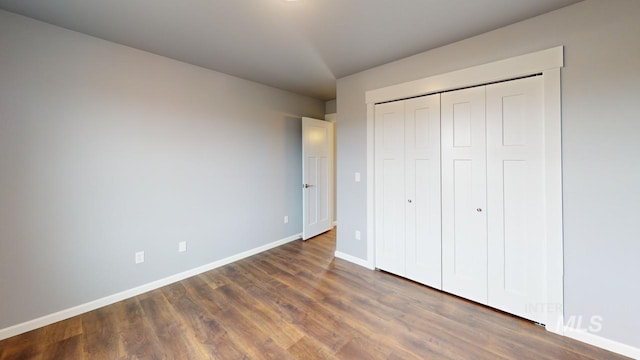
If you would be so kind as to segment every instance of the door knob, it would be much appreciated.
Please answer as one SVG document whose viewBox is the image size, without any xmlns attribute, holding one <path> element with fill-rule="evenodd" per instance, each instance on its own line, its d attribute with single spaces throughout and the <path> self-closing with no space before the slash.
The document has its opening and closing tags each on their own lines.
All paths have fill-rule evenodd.
<svg viewBox="0 0 640 360">
<path fill-rule="evenodd" d="M 410 199 L 408 199 L 408 203 L 412 203 L 412 200 Z"/>
<path fill-rule="evenodd" d="M 303 188 L 309 188 L 314 186 L 310 184 L 303 184 Z"/>
<path fill-rule="evenodd" d="M 476 210 L 477 212 L 481 212 L 484 210 L 481 208 L 477 208 Z"/>
</svg>

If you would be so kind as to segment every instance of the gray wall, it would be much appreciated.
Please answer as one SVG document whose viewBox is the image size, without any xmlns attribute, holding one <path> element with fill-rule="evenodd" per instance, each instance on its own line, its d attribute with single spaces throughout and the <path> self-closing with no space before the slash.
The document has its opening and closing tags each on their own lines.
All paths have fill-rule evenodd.
<svg viewBox="0 0 640 360">
<path fill-rule="evenodd" d="M 565 67 L 562 71 L 563 161 L 565 260 L 565 314 L 567 318 L 582 316 L 582 328 L 587 327 L 592 316 L 602 316 L 603 328 L 597 335 L 640 348 L 640 288 L 637 277 L 640 272 L 640 228 L 637 223 L 640 218 L 640 120 L 636 107 L 640 98 L 640 0 L 594 0 L 580 3 L 557 11 L 338 80 L 337 96 L 339 119 L 337 127 L 338 159 L 338 251 L 366 259 L 366 178 L 359 183 L 353 182 L 353 173 L 357 171 L 366 176 L 366 122 L 365 91 L 565 44 Z M 354 240 L 353 235 L 357 228 L 364 233 L 361 241 Z"/>
<path fill-rule="evenodd" d="M 197 267 L 301 232 L 301 116 L 323 118 L 325 103 L 108 42 L 0 11 L 0 329 Z M 134 251 L 145 250 L 146 263 L 134 266 Z M 176 243 L 188 240 L 188 253 L 178 254 Z M 290 223 L 283 224 L 283 215 L 289 215 Z"/>
<path fill-rule="evenodd" d="M 325 103 L 325 113 L 328 114 L 336 113 L 337 109 L 337 106 L 336 99 L 332 99 L 334 100 L 330 100 Z"/>
</svg>

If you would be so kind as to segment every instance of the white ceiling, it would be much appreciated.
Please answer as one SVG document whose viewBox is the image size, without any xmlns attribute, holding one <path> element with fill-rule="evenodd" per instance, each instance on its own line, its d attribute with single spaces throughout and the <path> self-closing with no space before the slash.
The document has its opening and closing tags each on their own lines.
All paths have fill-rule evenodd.
<svg viewBox="0 0 640 360">
<path fill-rule="evenodd" d="M 97 37 L 286 90 L 325 100 L 335 98 L 335 79 L 488 31 L 575 3 L 580 0 L 300 0 L 296 2 L 281 0 L 0 0 L 0 8 Z"/>
</svg>

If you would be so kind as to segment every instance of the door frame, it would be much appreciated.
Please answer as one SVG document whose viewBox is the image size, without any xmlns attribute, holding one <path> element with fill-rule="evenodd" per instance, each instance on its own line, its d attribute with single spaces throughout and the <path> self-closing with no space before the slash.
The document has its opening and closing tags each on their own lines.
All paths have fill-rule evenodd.
<svg viewBox="0 0 640 360">
<path fill-rule="evenodd" d="M 542 74 L 543 81 L 545 161 L 546 242 L 546 260 L 543 266 L 546 272 L 546 302 L 542 304 L 531 304 L 531 306 L 542 307 L 546 313 L 546 330 L 564 335 L 563 258 L 562 186 L 561 139 L 561 83 L 560 70 L 564 64 L 563 45 L 548 49 L 451 72 L 373 90 L 367 91 L 365 95 L 367 110 L 367 252 L 366 266 L 375 269 L 375 245 L 374 146 L 374 132 L 375 104 L 485 84 L 538 74 Z"/>
<path fill-rule="evenodd" d="M 332 174 L 331 175 L 332 182 L 331 191 L 331 202 L 332 200 L 331 208 L 332 216 L 331 214 L 332 223 L 333 228 L 337 225 L 336 208 L 337 201 L 336 197 L 337 193 L 337 187 L 336 171 L 337 161 L 336 156 L 337 152 L 336 145 L 337 144 L 336 137 L 337 125 L 336 127 L 337 119 L 337 113 L 331 113 L 329 114 L 325 114 L 324 120 L 329 122 L 333 124 L 333 134 L 332 157 L 332 161 L 333 161 L 331 169 Z"/>
</svg>

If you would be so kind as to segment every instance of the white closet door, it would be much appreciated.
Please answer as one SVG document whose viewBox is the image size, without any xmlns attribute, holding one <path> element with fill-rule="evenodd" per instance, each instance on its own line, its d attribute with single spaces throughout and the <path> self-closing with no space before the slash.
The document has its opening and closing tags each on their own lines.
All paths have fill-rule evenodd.
<svg viewBox="0 0 640 360">
<path fill-rule="evenodd" d="M 543 163 L 543 86 L 541 77 L 533 77 L 486 86 L 487 100 L 487 194 L 489 215 L 488 220 L 489 305 L 519 316 L 540 322 L 544 322 L 545 276 L 544 170 Z"/>
<path fill-rule="evenodd" d="M 405 100 L 405 143 L 406 239 L 406 276 L 410 279 L 436 288 L 441 289 L 441 245 L 440 188 L 440 94 Z"/>
<path fill-rule="evenodd" d="M 405 201 L 405 143 L 404 102 L 394 102 L 384 104 L 376 105 L 375 110 L 374 140 L 375 162 L 375 251 L 376 267 L 383 270 L 405 277 Z"/>
<path fill-rule="evenodd" d="M 485 304 L 487 303 L 487 235 L 486 202 L 486 153 L 485 104 L 485 87 L 476 87 L 441 94 L 442 106 L 442 233 L 443 290 Z"/>
</svg>

